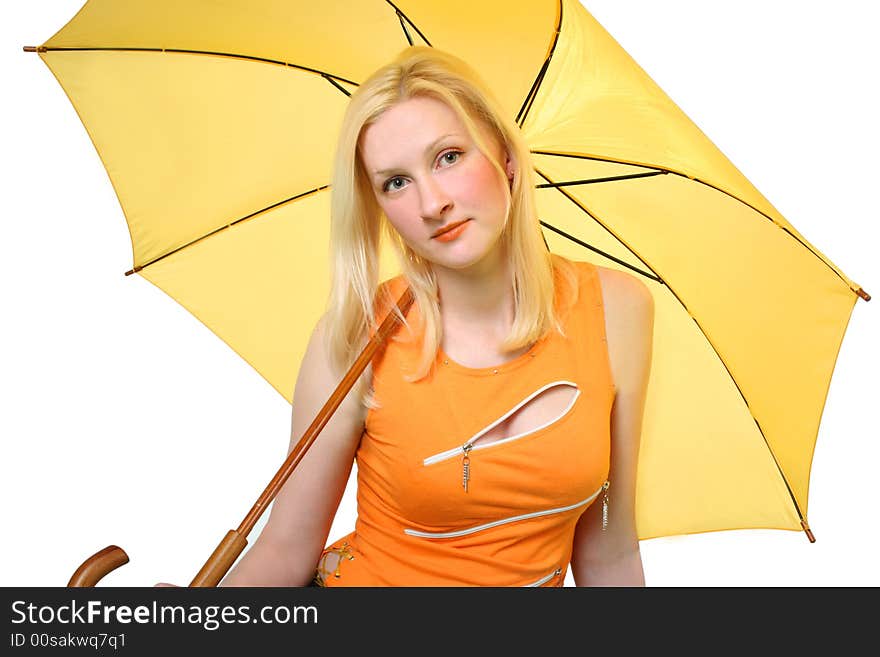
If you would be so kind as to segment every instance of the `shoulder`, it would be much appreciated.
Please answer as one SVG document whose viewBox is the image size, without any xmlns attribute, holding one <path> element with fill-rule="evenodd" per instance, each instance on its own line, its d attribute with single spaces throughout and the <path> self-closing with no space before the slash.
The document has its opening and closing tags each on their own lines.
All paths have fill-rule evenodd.
<svg viewBox="0 0 880 657">
<path fill-rule="evenodd" d="M 636 276 L 620 270 L 596 266 L 598 277 L 601 285 L 607 342 L 616 389 L 637 389 L 642 387 L 647 376 L 651 358 L 653 338 L 654 312 L 653 296 L 646 283 Z"/>
<path fill-rule="evenodd" d="M 612 311 L 634 312 L 643 314 L 653 314 L 653 297 L 647 285 L 638 277 L 625 271 L 604 267 L 585 261 L 569 261 L 577 270 L 582 284 L 590 279 L 594 271 L 598 278 L 601 289 L 603 305 Z"/>
<path fill-rule="evenodd" d="M 328 314 L 324 313 L 315 324 L 300 366 L 294 394 L 294 402 L 303 397 L 314 407 L 314 416 L 338 389 L 347 372 L 338 369 L 331 355 L 331 330 Z M 362 425 L 365 420 L 366 410 L 359 401 L 357 389 L 357 385 L 353 385 L 339 403 L 338 412 L 332 415 L 344 416 L 356 424 Z M 364 369 L 371 375 L 371 363 Z M 360 348 L 366 347 L 366 342 Z"/>
<path fill-rule="evenodd" d="M 616 310 L 644 315 L 648 314 L 653 315 L 654 303 L 652 294 L 646 284 L 638 277 L 623 271 L 599 266 L 595 266 L 601 285 L 603 297 L 603 302 L 606 308 L 610 305 Z"/>
</svg>

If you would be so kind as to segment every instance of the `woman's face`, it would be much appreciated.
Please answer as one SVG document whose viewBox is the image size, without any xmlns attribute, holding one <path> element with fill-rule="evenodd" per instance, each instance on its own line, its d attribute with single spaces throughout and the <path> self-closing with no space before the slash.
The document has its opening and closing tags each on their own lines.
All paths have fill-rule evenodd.
<svg viewBox="0 0 880 657">
<path fill-rule="evenodd" d="M 416 97 L 394 105 L 363 131 L 360 140 L 361 157 L 380 207 L 407 245 L 416 253 L 437 266 L 460 270 L 476 266 L 495 266 L 500 262 L 499 239 L 506 221 L 505 213 L 509 189 L 491 163 L 476 146 L 455 112 L 444 103 L 429 97 Z M 477 122 L 478 126 L 501 166 L 511 172 L 506 152 L 486 127 Z M 437 237 L 437 232 L 463 220 L 464 228 L 449 234 L 446 240 Z"/>
</svg>

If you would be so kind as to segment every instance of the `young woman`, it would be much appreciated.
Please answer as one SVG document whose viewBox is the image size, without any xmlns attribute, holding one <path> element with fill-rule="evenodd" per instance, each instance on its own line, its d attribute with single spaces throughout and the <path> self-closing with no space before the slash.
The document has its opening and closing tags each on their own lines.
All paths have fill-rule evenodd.
<svg viewBox="0 0 880 657">
<path fill-rule="evenodd" d="M 346 397 L 274 502 L 266 527 L 221 585 L 288 586 L 562 586 L 570 565 L 575 585 L 645 585 L 633 510 L 639 438 L 651 357 L 653 302 L 646 285 L 628 273 L 563 258 L 548 252 L 535 211 L 534 175 L 523 137 L 476 74 L 460 60 L 434 48 L 410 47 L 364 82 L 351 97 L 340 132 L 332 183 L 331 243 L 333 283 L 326 313 L 316 325 L 300 368 L 293 401 L 291 448 L 295 445 L 407 285 L 416 298 L 405 319 Z M 353 532 L 327 546 L 328 534 L 356 458 L 358 515 Z M 401 275 L 378 284 L 379 246 L 383 230 L 400 263 Z"/>
</svg>

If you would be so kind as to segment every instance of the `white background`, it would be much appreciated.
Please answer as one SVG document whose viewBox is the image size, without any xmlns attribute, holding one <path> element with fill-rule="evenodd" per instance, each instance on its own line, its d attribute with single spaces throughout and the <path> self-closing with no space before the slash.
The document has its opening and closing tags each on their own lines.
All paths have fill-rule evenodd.
<svg viewBox="0 0 880 657">
<path fill-rule="evenodd" d="M 162 580 L 187 585 L 228 529 L 236 528 L 283 460 L 287 446 L 290 406 L 258 374 L 176 303 L 138 276 L 122 276 L 132 266 L 129 233 L 107 174 L 65 94 L 37 55 L 21 49 L 44 42 L 80 9 L 80 0 L 4 3 L 0 32 L 5 91 L 2 106 L 2 225 L 0 353 L 0 496 L 4 529 L 0 549 L 0 586 L 63 586 L 85 557 L 113 543 L 127 550 L 131 563 L 105 577 L 101 586 L 146 586 Z M 694 0 L 585 0 L 584 4 L 630 54 L 801 233 L 870 294 L 880 295 L 876 190 L 880 144 L 876 89 L 880 49 L 875 35 L 879 11 L 864 0 L 709 3 Z M 857 303 L 835 369 L 814 454 L 808 517 L 818 541 L 811 545 L 801 532 L 741 530 L 643 541 L 641 548 L 648 586 L 878 586 L 877 474 L 880 452 L 877 412 L 878 299 Z M 331 532 L 332 539 L 352 529 L 355 491 L 350 485 Z"/>
</svg>

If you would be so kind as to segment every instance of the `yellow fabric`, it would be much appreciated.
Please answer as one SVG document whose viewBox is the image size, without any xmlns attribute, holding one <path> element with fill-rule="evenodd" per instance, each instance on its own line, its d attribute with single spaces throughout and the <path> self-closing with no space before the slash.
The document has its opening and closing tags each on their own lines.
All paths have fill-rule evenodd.
<svg viewBox="0 0 880 657">
<path fill-rule="evenodd" d="M 409 0 L 391 4 L 382 0 L 252 1 L 91 0 L 39 53 L 75 106 L 112 180 L 131 234 L 133 262 L 143 276 L 181 304 L 258 371 L 277 392 L 289 400 L 310 331 L 323 310 L 328 288 L 328 181 L 335 136 L 351 89 L 407 45 L 427 43 L 462 56 L 481 73 L 513 119 L 519 116 L 542 184 L 646 173 L 658 175 L 537 190 L 538 204 L 548 246 L 557 254 L 635 273 L 650 286 L 657 308 L 654 364 L 646 411 L 639 468 L 637 519 L 640 537 L 751 527 L 797 529 L 807 513 L 811 459 L 831 376 L 859 286 L 801 236 L 576 0 L 534 0 L 511 11 L 508 2 Z M 386 249 L 380 281 L 398 272 Z M 554 228 L 607 254 L 588 250 Z"/>
</svg>

